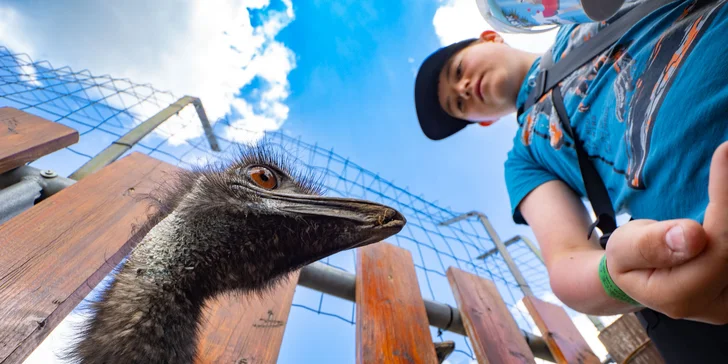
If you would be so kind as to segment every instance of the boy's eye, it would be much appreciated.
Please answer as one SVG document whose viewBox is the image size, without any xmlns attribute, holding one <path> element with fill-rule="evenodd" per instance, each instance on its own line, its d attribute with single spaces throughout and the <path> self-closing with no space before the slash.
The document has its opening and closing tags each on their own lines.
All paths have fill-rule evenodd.
<svg viewBox="0 0 728 364">
<path fill-rule="evenodd" d="M 462 62 L 460 62 L 457 67 L 456 70 L 456 78 L 459 80 L 462 74 L 461 68 L 462 66 Z"/>
</svg>

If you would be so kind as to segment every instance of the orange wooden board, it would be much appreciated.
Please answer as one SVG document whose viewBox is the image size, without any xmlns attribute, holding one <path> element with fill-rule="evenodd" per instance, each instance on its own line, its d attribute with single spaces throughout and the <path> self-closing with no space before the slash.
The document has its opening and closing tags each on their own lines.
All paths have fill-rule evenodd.
<svg viewBox="0 0 728 364">
<path fill-rule="evenodd" d="M 458 305 L 465 328 L 479 363 L 535 363 L 534 357 L 520 330 L 493 282 L 456 268 L 450 267 L 447 272 L 448 279 Z"/>
<path fill-rule="evenodd" d="M 539 329 L 551 352 L 558 363 L 601 363 L 599 359 L 593 352 L 572 321 L 566 312 L 562 307 L 546 302 L 532 296 L 526 296 L 523 300 L 525 306 Z"/>
<path fill-rule="evenodd" d="M 356 349 L 357 363 L 437 363 L 434 347 L 423 299 L 422 299 L 412 258 L 408 251 L 386 243 L 378 243 L 357 249 L 356 308 L 357 342 Z"/>
<path fill-rule="evenodd" d="M 630 364 L 664 364 L 665 360 L 661 355 L 654 344 L 647 335 L 645 330 L 634 313 L 631 313 L 623 315 L 601 331 L 598 337 L 614 360 L 618 363 L 628 362 Z"/>
<path fill-rule="evenodd" d="M 47 120 L 14 108 L 2 107 L 0 111 L 0 174 L 21 166 L 36 159 L 78 142 L 79 136 L 77 131 L 61 124 Z"/>
<path fill-rule="evenodd" d="M 57 325 L 131 250 L 133 225 L 145 223 L 149 205 L 137 198 L 137 194 L 149 192 L 155 184 L 171 177 L 168 173 L 178 168 L 139 153 L 133 153 L 58 193 L 0 226 L 0 363 L 18 363 L 23 361 Z"/>
<path fill-rule="evenodd" d="M 203 325 L 198 346 L 198 357 L 195 363 L 244 363 L 248 364 L 265 363 L 276 363 L 279 353 L 298 278 L 299 272 L 292 274 L 291 279 L 262 297 L 246 297 L 226 295 L 211 303 L 204 318 L 207 322 Z"/>
</svg>

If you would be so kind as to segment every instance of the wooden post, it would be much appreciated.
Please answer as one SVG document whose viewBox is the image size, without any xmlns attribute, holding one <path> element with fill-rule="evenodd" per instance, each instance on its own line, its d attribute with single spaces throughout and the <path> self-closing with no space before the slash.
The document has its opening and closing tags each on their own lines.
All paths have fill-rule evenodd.
<svg viewBox="0 0 728 364">
<path fill-rule="evenodd" d="M 437 360 L 423 300 L 420 292 L 415 269 L 410 252 L 387 243 L 377 243 L 359 249 L 357 257 L 356 294 L 357 333 L 356 362 L 361 364 L 376 363 L 437 363 Z"/>
<path fill-rule="evenodd" d="M 196 363 L 200 364 L 205 363 L 276 363 L 279 353 L 299 274 L 298 270 L 287 280 L 271 292 L 265 293 L 262 297 L 252 296 L 245 297 L 226 295 L 211 303 L 203 321 L 205 323 L 201 329 L 200 341 Z"/>
<path fill-rule="evenodd" d="M 566 312 L 562 307 L 546 302 L 532 296 L 526 296 L 523 300 L 524 304 L 540 331 L 554 357 L 558 363 L 586 363 L 599 364 L 600 360 L 593 352 L 576 327 Z"/>
<path fill-rule="evenodd" d="M 535 363 L 534 356 L 506 305 L 493 282 L 450 266 L 447 272 L 447 276 L 459 307 L 465 327 L 474 349 L 478 362 L 498 364 L 503 363 Z"/>
<path fill-rule="evenodd" d="M 601 331 L 599 338 L 613 359 L 618 363 L 628 362 L 630 364 L 655 364 L 666 363 L 650 340 L 635 314 L 625 314 Z"/>
<path fill-rule="evenodd" d="M 149 193 L 160 181 L 169 177 L 176 167 L 139 153 L 133 153 L 88 178 L 65 189 L 0 226 L 0 363 L 21 363 L 58 324 L 131 250 L 142 232 L 132 236 L 134 224 L 143 224 L 149 212 L 149 204 L 136 197 L 140 194 Z"/>
</svg>

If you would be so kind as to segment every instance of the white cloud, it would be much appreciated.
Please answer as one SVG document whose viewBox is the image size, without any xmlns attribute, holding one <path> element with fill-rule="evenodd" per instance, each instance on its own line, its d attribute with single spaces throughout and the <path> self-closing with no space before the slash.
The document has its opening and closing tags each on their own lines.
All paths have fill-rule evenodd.
<svg viewBox="0 0 728 364">
<path fill-rule="evenodd" d="M 23 33 L 16 30 L 21 28 L 25 25 L 24 20 L 20 13 L 13 8 L 8 6 L 2 6 L 0 9 L 0 40 L 3 40 L 2 45 L 20 52 L 32 53 L 32 49 Z"/>
<path fill-rule="evenodd" d="M 462 40 L 479 36 L 484 30 L 494 30 L 481 16 L 475 0 L 440 0 L 441 4 L 435 14 L 433 21 L 433 25 L 442 45 L 447 45 Z M 508 44 L 516 48 L 535 53 L 543 53 L 553 44 L 556 33 L 555 29 L 548 32 L 533 34 L 522 34 L 500 33 Z"/>
<path fill-rule="evenodd" d="M 0 7 L 0 39 L 8 39 L 8 42 L 1 44 L 11 49 L 18 49 L 28 53 L 32 51 L 27 39 L 21 34 L 15 35 L 17 29 L 23 25 L 23 18 L 15 9 L 8 7 Z M 30 84 L 36 86 L 40 86 L 40 82 L 36 79 L 36 69 L 31 65 L 26 64 L 20 66 L 21 79 L 23 79 Z"/>
<path fill-rule="evenodd" d="M 266 131 L 279 129 L 280 125 L 276 117 L 263 115 L 254 111 L 252 105 L 241 99 L 237 99 L 232 102 L 237 111 L 241 113 L 242 117 L 232 122 L 230 128 L 227 129 L 225 137 L 231 139 L 236 140 L 242 143 L 253 143 L 262 138 Z M 279 103 L 274 106 L 272 111 L 268 114 L 280 116 L 288 114 L 288 108 L 284 105 Z"/>
<path fill-rule="evenodd" d="M 153 85 L 156 89 L 171 91 L 177 96 L 190 95 L 201 99 L 211 122 L 233 110 L 253 120 L 233 121 L 250 125 L 263 119 L 265 125 L 253 126 L 257 130 L 274 130 L 280 128 L 287 117 L 288 110 L 284 103 L 289 94 L 288 74 L 296 65 L 294 53 L 274 38 L 295 18 L 291 0 L 282 0 L 272 5 L 270 0 L 235 1 L 231 0 L 159 1 L 133 0 L 112 3 L 80 0 L 72 4 L 39 6 L 20 5 L 0 7 L 0 43 L 14 51 L 28 53 L 35 61 L 48 60 L 56 67 L 69 65 L 76 71 L 87 69 L 96 75 L 108 74 L 116 78 L 127 78 L 136 83 Z M 199 123 L 199 119 L 193 116 L 170 120 L 157 130 L 164 135 L 175 135 L 168 142 L 178 144 L 202 134 L 202 128 L 196 124 L 180 129 L 181 124 Z M 241 104 L 233 101 L 241 95 L 239 90 L 257 79 L 258 93 Z M 136 110 L 146 117 L 159 110 Z M 230 134 L 246 140 L 253 138 L 238 132 Z"/>
</svg>

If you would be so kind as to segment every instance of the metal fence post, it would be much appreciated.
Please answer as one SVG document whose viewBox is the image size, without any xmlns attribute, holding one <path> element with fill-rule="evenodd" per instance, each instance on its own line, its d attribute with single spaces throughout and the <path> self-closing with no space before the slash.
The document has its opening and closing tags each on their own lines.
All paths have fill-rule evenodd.
<svg viewBox="0 0 728 364">
<path fill-rule="evenodd" d="M 515 263 L 507 249 L 506 245 L 503 243 L 488 219 L 484 214 L 476 211 L 472 211 L 470 212 L 440 223 L 439 225 L 444 226 L 466 219 L 472 216 L 477 216 L 488 234 L 496 246 L 497 251 L 500 253 L 519 286 L 524 294 L 529 296 L 533 296 L 533 292 Z"/>
<path fill-rule="evenodd" d="M 70 179 L 79 180 L 113 162 L 142 139 L 165 121 L 182 110 L 186 106 L 191 103 L 194 105 L 204 129 L 212 150 L 216 151 L 220 151 L 219 146 L 201 102 L 197 97 L 185 96 L 175 102 L 132 129 L 78 169 L 69 176 Z"/>
<path fill-rule="evenodd" d="M 542 255 L 540 251 L 532 241 L 528 238 L 524 236 L 520 235 L 516 235 L 504 243 L 506 247 L 511 245 L 519 241 L 523 241 L 540 261 L 544 263 Z M 590 315 L 586 315 L 598 331 L 602 331 L 605 327 L 601 320 L 598 317 Z M 485 259 L 490 256 L 498 252 L 498 249 L 491 249 L 491 250 L 475 258 L 478 259 Z"/>
</svg>

